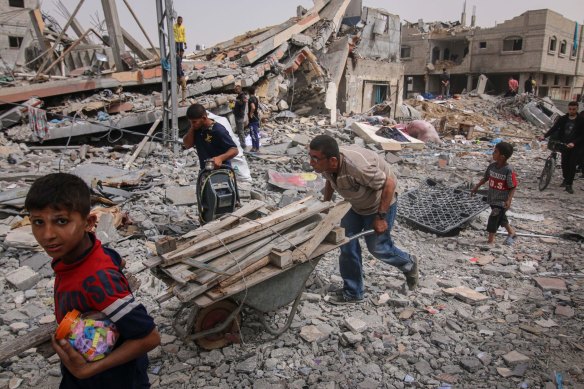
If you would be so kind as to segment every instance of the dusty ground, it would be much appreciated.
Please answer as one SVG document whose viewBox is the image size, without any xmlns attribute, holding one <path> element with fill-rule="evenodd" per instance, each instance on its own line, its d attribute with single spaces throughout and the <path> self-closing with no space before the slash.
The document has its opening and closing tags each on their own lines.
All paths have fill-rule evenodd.
<svg viewBox="0 0 584 389">
<path fill-rule="evenodd" d="M 140 264 L 150 254 L 145 238 L 126 240 L 115 246 L 129 263 L 128 270 L 143 282 L 136 294 L 154 317 L 163 337 L 163 345 L 151 353 L 150 375 L 154 387 L 177 388 L 286 388 L 449 388 L 556 388 L 560 376 L 565 388 L 584 387 L 582 360 L 584 356 L 584 297 L 584 243 L 557 238 L 520 237 L 512 248 L 501 244 L 505 236 L 497 236 L 497 245 L 486 247 L 486 211 L 477 217 L 456 237 L 442 237 L 419 231 L 399 219 L 392 233 L 400 247 L 421 258 L 421 286 L 414 292 L 407 292 L 402 274 L 365 254 L 367 300 L 359 305 L 339 306 L 328 304 L 325 292 L 330 285 L 339 285 L 337 252 L 331 252 L 320 262 L 307 285 L 307 292 L 290 330 L 276 340 L 254 324 L 254 314 L 245 310 L 242 321 L 242 343 L 207 353 L 178 339 L 171 325 L 180 303 L 175 299 L 159 305 L 152 298 L 164 290 L 164 285 Z M 537 190 L 537 175 L 548 152 L 537 148 L 531 140 L 515 139 L 516 151 L 510 162 L 518 172 L 520 184 L 512 208 L 511 222 L 521 233 L 557 235 L 569 230 L 583 232 L 584 178 L 575 181 L 573 196 L 560 189 L 560 169 L 545 192 Z M 437 149 L 401 152 L 402 162 L 396 166 L 402 191 L 416 188 L 427 176 L 455 188 L 477 182 L 489 162 L 491 146 L 486 141 L 475 144 L 446 144 Z M 1 277 L 0 333 L 4 342 L 29 329 L 13 325 L 22 322 L 31 328 L 52 311 L 52 279 L 49 271 L 31 290 L 18 291 Z M 57 388 L 60 374 L 56 356 L 46 359 L 32 350 L 1 364 L 0 388 Z M 184 227 L 193 207 L 176 207 L 163 201 L 163 184 L 122 206 L 147 236 L 154 226 L 168 223 Z M 286 162 L 270 162 L 248 156 L 254 178 L 253 191 L 272 205 L 278 204 L 283 192 L 266 183 L 265 170 L 300 171 L 307 168 L 306 153 L 284 152 Z M 164 184 L 188 183 L 194 176 L 194 154 L 186 153 L 177 158 L 160 149 L 140 162 Z M 1 246 L 2 276 L 29 262 L 42 260 L 33 251 Z M 58 153 L 23 151 L 21 163 L 42 173 L 56 170 Z M 489 298 L 471 305 L 443 292 L 443 288 L 464 285 Z M 109 150 L 91 157 L 91 162 L 123 167 L 123 154 L 116 161 Z M 312 123 L 288 125 L 309 137 L 324 130 Z M 559 290 L 549 290 L 535 282 L 535 277 L 555 278 Z M 287 140 L 288 127 L 267 133 L 277 143 Z M 288 309 L 283 309 L 270 315 L 273 322 L 282 325 Z M 438 168 L 438 154 L 449 154 L 450 166 Z M 341 128 L 336 133 L 341 141 L 353 141 L 352 135 Z M 66 170 L 80 163 L 67 155 L 62 159 Z M 299 334 L 313 329 L 316 340 L 308 341 Z M 15 168 L 2 162 L 3 173 Z M 473 258 L 491 263 L 481 266 Z"/>
</svg>

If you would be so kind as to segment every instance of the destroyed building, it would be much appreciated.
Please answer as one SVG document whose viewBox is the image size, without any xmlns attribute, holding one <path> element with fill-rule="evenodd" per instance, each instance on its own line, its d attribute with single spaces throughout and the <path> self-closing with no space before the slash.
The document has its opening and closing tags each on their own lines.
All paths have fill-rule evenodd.
<svg viewBox="0 0 584 389">
<path fill-rule="evenodd" d="M 400 18 L 382 10 L 363 7 L 361 0 L 321 0 L 308 10 L 300 7 L 296 16 L 281 24 L 248 32 L 204 50 L 186 54 L 183 67 L 188 78 L 187 96 L 205 105 L 214 113 L 230 117 L 229 102 L 237 85 L 244 88 L 254 86 L 265 108 L 275 111 L 291 111 L 298 115 L 327 114 L 333 124 L 338 114 L 364 112 L 379 103 L 386 102 L 391 117 L 403 100 L 403 65 L 399 62 Z M 8 104 L 21 104 L 34 97 L 43 100 L 48 124 L 41 137 L 28 129 L 24 113 L 12 123 L 7 137 L 17 140 L 41 141 L 102 132 L 117 128 L 130 128 L 152 125 L 160 114 L 163 100 L 160 93 L 163 70 L 155 48 L 146 49 L 124 29 L 118 18 L 115 1 L 103 1 L 106 35 L 92 29 L 82 29 L 75 16 L 81 4 L 73 11 L 65 27 L 56 26 L 33 4 L 26 4 L 30 22 L 26 33 L 33 37 L 25 48 L 21 45 L 19 57 L 26 53 L 28 60 L 8 64 L 7 78 L 0 93 L 1 108 L 23 111 Z M 178 108 L 178 117 L 184 117 L 188 103 Z M 51 53 L 36 62 L 29 59 L 46 52 Z M 3 128 L 9 125 L 3 120 Z"/>
<path fill-rule="evenodd" d="M 430 92 L 434 94 L 440 94 L 440 75 L 445 67 L 450 75 L 452 95 L 477 88 L 478 77 L 483 74 L 489 77 L 485 92 L 494 94 L 505 93 L 510 75 L 519 81 L 519 92 L 523 91 L 525 82 L 532 74 L 537 83 L 536 94 L 540 97 L 549 97 L 555 100 L 572 100 L 581 97 L 584 84 L 584 50 L 582 46 L 582 25 L 549 9 L 527 11 L 520 15 L 489 28 L 482 28 L 475 25 L 475 14 L 470 25 L 466 25 L 463 17 L 461 21 L 446 23 L 441 22 L 425 23 L 421 20 L 417 23 L 404 23 L 402 31 L 401 58 L 405 65 L 407 94 Z"/>
<path fill-rule="evenodd" d="M 33 9 L 38 7 L 38 0 L 10 0 L 0 2 L 0 68 L 3 68 L 11 64 L 16 62 L 19 52 L 27 33 L 30 22 L 29 9 Z"/>
</svg>

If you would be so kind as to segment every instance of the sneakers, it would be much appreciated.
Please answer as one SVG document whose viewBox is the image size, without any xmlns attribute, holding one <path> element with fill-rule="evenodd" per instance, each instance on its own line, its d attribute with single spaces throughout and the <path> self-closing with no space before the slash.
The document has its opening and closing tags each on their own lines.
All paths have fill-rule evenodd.
<svg viewBox="0 0 584 389">
<path fill-rule="evenodd" d="M 574 194 L 574 189 L 573 191 L 572 185 L 566 185 L 565 187 L 565 191 L 571 194 Z"/>
<path fill-rule="evenodd" d="M 414 290 L 417 287 L 419 279 L 418 262 L 417 257 L 413 255 L 411 255 L 411 259 L 413 260 L 413 266 L 411 270 L 407 272 L 404 273 L 406 280 L 407 285 L 410 291 Z"/>
<path fill-rule="evenodd" d="M 331 303 L 331 304 L 338 305 L 354 304 L 363 302 L 364 298 L 363 297 L 359 298 L 353 297 L 348 296 L 341 291 L 340 293 L 336 293 L 327 301 Z"/>
</svg>

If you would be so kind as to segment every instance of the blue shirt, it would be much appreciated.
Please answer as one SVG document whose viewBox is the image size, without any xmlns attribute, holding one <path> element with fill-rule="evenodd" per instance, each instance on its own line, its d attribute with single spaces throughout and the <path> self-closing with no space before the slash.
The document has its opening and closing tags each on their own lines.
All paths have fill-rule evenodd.
<svg viewBox="0 0 584 389">
<path fill-rule="evenodd" d="M 231 148 L 237 148 L 237 147 L 226 128 L 222 125 L 214 121 L 212 126 L 195 131 L 195 137 L 194 142 L 198 155 L 201 169 L 203 166 L 204 168 L 205 160 L 224 154 Z M 230 161 L 225 161 L 224 164 L 231 166 Z"/>
</svg>

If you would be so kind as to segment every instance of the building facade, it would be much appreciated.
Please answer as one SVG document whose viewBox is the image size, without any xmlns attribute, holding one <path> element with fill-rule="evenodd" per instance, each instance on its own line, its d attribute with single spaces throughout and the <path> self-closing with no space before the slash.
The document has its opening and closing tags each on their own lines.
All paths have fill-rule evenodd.
<svg viewBox="0 0 584 389">
<path fill-rule="evenodd" d="M 0 67 L 12 67 L 18 56 L 21 47 L 26 37 L 31 24 L 31 18 L 30 13 L 31 9 L 38 8 L 38 0 L 0 0 Z"/>
<path fill-rule="evenodd" d="M 400 18 L 383 10 L 363 7 L 361 16 L 362 30 L 358 41 L 349 54 L 339 86 L 339 91 L 337 107 L 342 113 L 359 112 L 365 112 L 377 104 L 391 102 L 392 108 L 392 117 L 395 112 L 395 108 L 402 104 L 403 98 L 403 85 L 404 65 L 399 61 L 401 36 L 400 29 Z"/>
<path fill-rule="evenodd" d="M 495 94 L 504 93 L 507 89 L 508 78 L 512 76 L 519 81 L 520 92 L 524 92 L 524 83 L 531 75 L 536 81 L 536 94 L 541 97 L 548 96 L 556 100 L 572 100 L 581 96 L 584 85 L 584 51 L 582 39 L 583 26 L 549 9 L 528 11 L 512 19 L 485 29 L 472 26 L 464 26 L 463 22 L 447 25 L 436 23 L 428 25 L 422 22 L 404 25 L 402 29 L 401 58 L 404 64 L 407 94 L 429 92 L 435 94 L 440 93 L 440 75 L 445 68 L 450 75 L 451 81 L 451 94 L 460 93 L 464 90 L 469 91 L 476 88 L 478 78 L 482 73 L 489 78 L 484 92 Z"/>
</svg>

